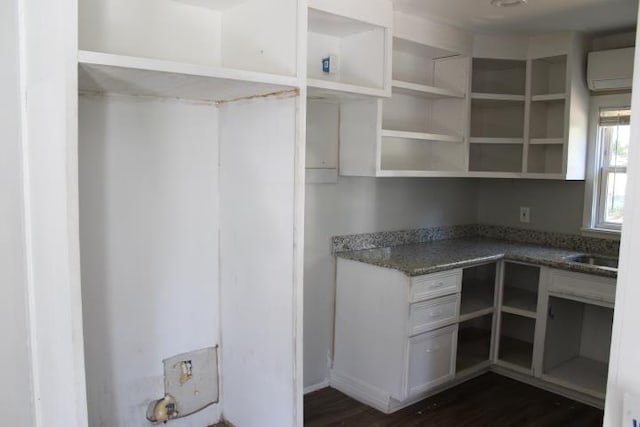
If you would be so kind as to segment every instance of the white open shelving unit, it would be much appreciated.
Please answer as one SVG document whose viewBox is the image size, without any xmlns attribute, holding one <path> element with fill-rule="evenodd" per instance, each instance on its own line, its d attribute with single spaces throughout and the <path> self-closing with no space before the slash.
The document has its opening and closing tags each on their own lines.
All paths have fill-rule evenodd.
<svg viewBox="0 0 640 427">
<path fill-rule="evenodd" d="M 472 94 L 470 104 L 470 124 L 469 173 L 478 176 L 490 176 L 496 174 L 517 174 L 522 172 L 522 160 L 525 137 L 524 133 L 526 89 L 526 61 L 520 60 L 484 58 L 474 58 L 472 64 Z"/>
<path fill-rule="evenodd" d="M 344 102 L 341 107 L 340 160 L 340 175 L 401 177 L 460 176 L 466 172 L 468 138 L 467 132 L 470 61 L 468 54 L 464 50 L 440 45 L 438 41 L 408 32 L 393 36 L 391 98 L 360 102 Z M 403 30 L 412 29 L 412 24 L 403 25 Z"/>
<path fill-rule="evenodd" d="M 308 14 L 307 67 L 309 94 L 311 98 L 354 99 L 365 97 L 388 97 L 391 91 L 390 68 L 392 12 L 390 3 L 376 1 L 370 4 L 363 2 L 346 5 L 334 0 L 310 0 Z M 323 71 L 322 61 L 330 55 L 338 59 L 339 64 L 336 72 L 328 73 Z M 371 13 L 365 15 L 361 13 L 362 7 L 369 8 Z"/>
<path fill-rule="evenodd" d="M 585 83 L 583 65 L 585 55 L 582 38 L 574 33 L 557 34 L 531 37 L 527 41 L 527 52 L 522 46 L 512 47 L 502 52 L 499 48 L 481 52 L 487 55 L 495 54 L 496 58 L 484 57 L 474 58 L 472 69 L 472 92 L 470 110 L 469 176 L 551 179 L 584 179 L 584 169 L 586 150 L 586 114 L 588 107 L 588 93 Z"/>
</svg>

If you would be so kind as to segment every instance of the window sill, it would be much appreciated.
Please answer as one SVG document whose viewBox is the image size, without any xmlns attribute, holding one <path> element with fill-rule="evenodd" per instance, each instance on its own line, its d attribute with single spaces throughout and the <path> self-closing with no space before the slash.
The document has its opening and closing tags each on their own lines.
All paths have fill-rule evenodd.
<svg viewBox="0 0 640 427">
<path fill-rule="evenodd" d="M 614 240 L 620 240 L 620 234 L 621 234 L 620 230 L 605 229 L 601 228 L 583 227 L 581 231 L 582 236 L 600 238 Z"/>
</svg>

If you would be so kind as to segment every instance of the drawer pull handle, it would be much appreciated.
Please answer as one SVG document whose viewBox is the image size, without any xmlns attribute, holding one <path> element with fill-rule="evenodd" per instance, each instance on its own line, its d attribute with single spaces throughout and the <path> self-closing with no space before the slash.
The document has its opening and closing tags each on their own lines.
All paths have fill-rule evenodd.
<svg viewBox="0 0 640 427">
<path fill-rule="evenodd" d="M 445 285 L 444 282 L 439 282 L 435 283 L 435 284 L 430 287 L 434 289 L 435 289 L 443 287 Z"/>
<path fill-rule="evenodd" d="M 441 348 L 441 346 L 440 345 L 436 345 L 438 346 L 430 347 L 427 350 L 426 348 L 426 353 L 432 353 L 440 350 Z"/>
<path fill-rule="evenodd" d="M 430 317 L 438 317 L 442 315 L 443 314 L 442 310 L 437 310 L 439 311 L 432 312 L 430 315 Z"/>
</svg>

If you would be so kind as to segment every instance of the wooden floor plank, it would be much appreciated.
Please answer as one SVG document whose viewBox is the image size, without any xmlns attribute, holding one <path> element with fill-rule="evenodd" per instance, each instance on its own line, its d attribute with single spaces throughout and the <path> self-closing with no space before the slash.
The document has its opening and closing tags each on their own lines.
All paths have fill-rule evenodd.
<svg viewBox="0 0 640 427">
<path fill-rule="evenodd" d="M 326 388 L 305 396 L 305 427 L 453 427 L 591 427 L 602 426 L 603 412 L 597 409 L 493 373 L 488 373 L 392 414 L 386 415 L 354 400 L 334 389 Z"/>
</svg>

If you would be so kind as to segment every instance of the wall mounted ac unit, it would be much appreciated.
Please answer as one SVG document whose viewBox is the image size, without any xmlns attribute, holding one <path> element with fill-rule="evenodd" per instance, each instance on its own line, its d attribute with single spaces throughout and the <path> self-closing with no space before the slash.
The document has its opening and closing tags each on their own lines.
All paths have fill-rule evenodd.
<svg viewBox="0 0 640 427">
<path fill-rule="evenodd" d="M 627 48 L 590 52 L 588 56 L 588 64 L 587 73 L 588 87 L 593 91 L 624 90 L 628 90 L 632 88 L 633 74 L 634 52 L 634 47 Z"/>
</svg>

